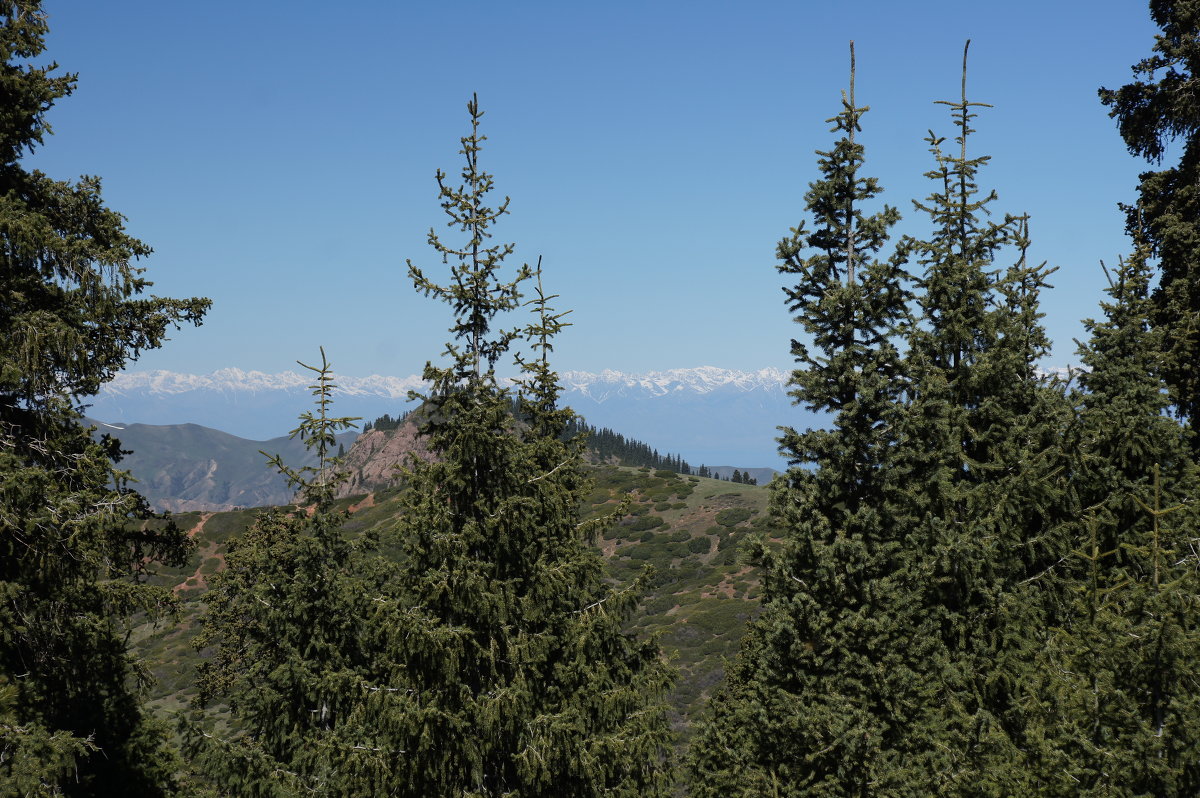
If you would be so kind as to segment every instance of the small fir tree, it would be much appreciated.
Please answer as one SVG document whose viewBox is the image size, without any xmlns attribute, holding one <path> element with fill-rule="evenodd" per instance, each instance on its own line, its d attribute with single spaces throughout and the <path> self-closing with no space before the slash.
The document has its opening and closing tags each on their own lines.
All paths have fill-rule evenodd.
<svg viewBox="0 0 1200 798">
<path fill-rule="evenodd" d="M 176 762 L 164 732 L 143 713 L 138 694 L 149 678 L 127 650 L 130 617 L 138 611 L 162 618 L 174 607 L 170 591 L 145 585 L 143 576 L 154 561 L 181 565 L 189 549 L 186 537 L 172 524 L 143 524 L 152 515 L 145 500 L 127 487 L 127 474 L 113 467 L 121 458 L 120 442 L 106 435 L 98 440 L 84 426 L 80 403 L 143 351 L 159 347 L 171 327 L 201 321 L 209 301 L 140 296 L 151 286 L 134 262 L 152 251 L 124 231 L 124 217 L 104 206 L 98 177 L 62 182 L 20 164 L 51 132 L 44 117 L 55 101 L 73 93 L 75 75 L 53 75 L 58 66 L 36 67 L 47 31 L 46 14 L 35 0 L 13 0 L 0 5 L 0 308 L 0 547 L 0 795 L 161 795 L 172 791 Z"/>
<path fill-rule="evenodd" d="M 807 408 L 832 414 L 832 428 L 800 432 L 784 427 L 781 445 L 793 468 L 772 484 L 771 509 L 776 525 L 785 530 L 782 549 L 762 548 L 762 614 L 752 622 L 741 651 L 689 752 L 693 796 L 778 796 L 887 794 L 905 769 L 920 770 L 921 739 L 914 726 L 934 687 L 921 678 L 933 653 L 920 646 L 930 636 L 913 633 L 920 623 L 903 568 L 903 541 L 890 523 L 885 501 L 894 423 L 904 384 L 902 359 L 893 342 L 907 320 L 903 246 L 888 260 L 877 259 L 900 215 L 890 205 L 868 215 L 864 207 L 882 191 L 874 178 L 862 176 L 863 148 L 855 137 L 866 109 L 855 104 L 852 48 L 850 91 L 832 122 L 840 137 L 831 151 L 818 153 L 821 179 L 811 184 L 804 200 L 816 226 L 808 233 L 803 223 L 779 244 L 780 272 L 796 276 L 796 285 L 785 289 L 788 306 L 811 343 L 793 341 L 792 397 Z"/>
<path fill-rule="evenodd" d="M 463 139 L 462 186 L 453 187 L 438 173 L 443 208 L 467 241 L 453 248 L 432 231 L 428 240 L 450 265 L 451 281 L 440 285 L 409 264 L 417 290 L 449 303 L 456 317 L 447 367 L 426 366 L 429 385 L 420 429 L 434 458 L 412 464 L 397 535 L 404 557 L 374 603 L 368 646 L 378 653 L 363 705 L 342 731 L 350 755 L 344 764 L 361 793 L 412 796 L 526 796 L 665 795 L 668 785 L 667 757 L 670 738 L 662 697 L 671 677 L 657 647 L 621 632 L 640 595 L 636 585 L 613 589 L 604 582 L 601 559 L 590 541 L 597 525 L 580 522 L 578 511 L 589 488 L 582 469 L 582 441 L 561 439 L 572 413 L 557 407 L 559 387 L 548 362 L 552 336 L 564 325 L 538 287 L 535 324 L 527 331 L 497 328 L 502 314 L 519 306 L 521 284 L 532 276 L 527 266 L 505 279 L 500 269 L 513 244 L 489 245 L 490 227 L 507 209 L 507 199 L 496 208 L 486 205 L 493 178 L 479 168 L 481 110 L 471 99 L 471 134 Z M 537 358 L 523 363 L 519 423 L 494 368 L 522 333 L 532 337 Z"/>
<path fill-rule="evenodd" d="M 184 725 L 189 758 L 202 778 L 228 793 L 247 796 L 366 795 L 346 780 L 340 748 L 334 744 L 335 735 L 363 694 L 362 684 L 372 653 L 363 646 L 370 594 L 379 587 L 372 577 L 382 571 L 371 557 L 376 541 L 369 536 L 350 543 L 340 529 L 347 515 L 333 508 L 337 485 L 344 479 L 339 458 L 332 455 L 337 433 L 353 426 L 355 418 L 330 416 L 334 378 L 322 348 L 320 367 L 298 364 L 317 375 L 312 388 L 317 412 L 305 411 L 291 437 L 299 437 L 316 457 L 316 465 L 293 470 L 274 454 L 269 462 L 297 488 L 300 507 L 292 512 L 277 507 L 263 512 L 241 539 L 230 543 L 225 570 L 213 577 L 195 646 L 214 652 L 199 666 L 197 705 L 219 702 L 228 706 L 235 734 L 210 733 L 202 726 Z"/>
</svg>

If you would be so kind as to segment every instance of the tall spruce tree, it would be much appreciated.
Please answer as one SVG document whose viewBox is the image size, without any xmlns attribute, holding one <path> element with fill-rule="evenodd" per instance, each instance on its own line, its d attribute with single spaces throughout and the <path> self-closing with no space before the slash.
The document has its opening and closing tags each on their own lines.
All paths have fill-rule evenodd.
<svg viewBox="0 0 1200 798">
<path fill-rule="evenodd" d="M 900 438 L 894 462 L 896 525 L 909 530 L 908 551 L 918 553 L 912 575 L 923 588 L 918 602 L 939 638 L 929 645 L 944 652 L 945 661 L 936 674 L 939 716 L 929 719 L 940 760 L 924 790 L 967 795 L 1033 794 L 1023 755 L 1037 729 L 1028 728 L 1022 682 L 1028 664 L 1041 643 L 1040 632 L 1053 619 L 1063 588 L 1054 569 L 1069 547 L 1058 523 L 1065 478 L 1059 437 L 1069 413 L 1061 388 L 1038 375 L 1037 362 L 1050 345 L 1040 325 L 1038 294 L 1051 270 L 1027 263 L 1028 219 L 1021 217 L 987 218 L 996 192 L 981 192 L 977 180 L 987 156 L 971 156 L 968 145 L 977 103 L 967 100 L 965 48 L 961 98 L 948 104 L 955 122 L 957 151 L 947 151 L 944 138 L 929 134 L 936 167 L 927 174 L 938 187 L 925 202 L 914 203 L 933 221 L 932 236 L 914 244 L 924 271 L 919 284 L 920 321 L 909 334 L 907 360 L 911 384 L 907 407 L 898 424 Z M 1011 246 L 1018 254 L 1011 268 L 999 268 L 996 261 Z"/>
<path fill-rule="evenodd" d="M 891 521 L 886 500 L 896 418 L 905 385 L 902 359 L 894 343 L 908 319 L 904 245 L 887 261 L 877 258 L 900 214 L 890 206 L 869 214 L 865 207 L 882 192 L 875 179 L 862 175 L 863 147 L 855 138 L 867 108 L 856 106 L 852 45 L 850 90 L 832 124 L 841 136 L 829 152 L 818 152 L 821 179 L 811 184 L 804 201 L 815 225 L 810 233 L 803 222 L 778 245 L 779 271 L 796 277 L 795 287 L 784 288 L 788 306 L 811 343 L 792 341 L 792 352 L 799 366 L 791 376 L 795 402 L 832 415 L 831 429 L 799 431 L 784 427 L 781 449 L 793 464 L 785 478 L 772 483 L 771 511 L 779 527 L 786 530 L 780 550 L 762 550 L 762 607 L 689 754 L 693 796 L 825 796 L 887 794 L 905 781 L 904 772 L 923 770 L 919 716 L 932 688 L 922 674 L 938 656 L 922 644 L 933 636 L 916 632 L 922 623 L 906 570 L 904 541 Z"/>
<path fill-rule="evenodd" d="M 334 384 L 331 367 L 322 349 L 320 367 L 299 364 L 314 373 L 315 412 L 305 411 L 291 437 L 299 437 L 316 457 L 316 465 L 292 470 L 276 454 L 269 462 L 298 489 L 299 509 L 272 508 L 262 513 L 243 537 L 230 543 L 225 570 L 213 577 L 195 646 L 213 652 L 199 667 L 198 705 L 218 703 L 228 708 L 230 724 L 213 724 L 213 716 L 184 724 L 185 750 L 201 778 L 228 794 L 267 797 L 301 795 L 367 795 L 347 781 L 335 735 L 363 694 L 362 686 L 371 653 L 364 648 L 364 625 L 381 570 L 373 556 L 376 542 L 371 536 L 349 541 L 341 529 L 347 514 L 333 509 L 337 485 L 346 476 L 339 471 L 340 458 L 331 455 L 337 433 L 352 426 L 357 419 L 330 415 Z M 214 725 L 230 727 L 232 732 L 210 732 Z"/>
<path fill-rule="evenodd" d="M 135 521 L 151 517 L 146 502 L 126 486 L 126 476 L 113 466 L 120 458 L 119 442 L 107 436 L 97 441 L 83 425 L 80 403 L 144 350 L 160 347 L 170 327 L 201 320 L 209 301 L 138 297 L 151 286 L 134 263 L 151 249 L 124 232 L 123 217 L 103 205 L 98 177 L 65 183 L 22 167 L 21 159 L 43 143 L 50 130 L 43 117 L 55 101 L 72 93 L 76 77 L 33 64 L 43 51 L 47 16 L 34 0 L 11 0 L 0 5 L 0 295 L 0 601 L 0 794 L 161 795 L 171 791 L 175 764 L 164 735 L 140 709 L 137 685 L 147 678 L 125 647 L 128 618 L 140 610 L 159 617 L 172 606 L 169 592 L 142 584 L 141 577 L 153 561 L 180 563 L 187 552 L 187 539 L 172 525 L 147 530 Z"/>
<path fill-rule="evenodd" d="M 1100 88 L 1100 98 L 1117 121 L 1119 130 L 1130 152 L 1159 165 L 1168 156 L 1171 145 L 1178 142 L 1176 165 L 1140 175 L 1138 203 L 1126 207 L 1128 233 L 1145 239 L 1158 263 L 1161 275 L 1154 296 L 1153 324 L 1164 329 L 1165 364 L 1164 373 L 1175 412 L 1195 427 L 1200 421 L 1200 276 L 1200 156 L 1200 105 L 1194 100 L 1200 88 L 1200 3 L 1196 0 L 1150 0 L 1150 16 L 1163 32 L 1155 38 L 1152 55 L 1133 66 L 1135 81 L 1115 90 Z M 1200 438 L 1193 438 L 1193 447 L 1200 447 Z"/>
<path fill-rule="evenodd" d="M 580 440 L 561 440 L 570 412 L 557 407 L 559 388 L 548 361 L 552 337 L 564 323 L 538 287 L 535 322 L 528 330 L 499 328 L 503 314 L 520 306 L 520 286 L 533 275 L 525 266 L 506 279 L 501 270 L 514 245 L 489 243 L 491 226 L 507 211 L 508 199 L 495 208 L 487 204 L 493 178 L 479 167 L 481 110 L 470 100 L 471 133 L 462 139 L 462 183 L 454 186 L 438 171 L 442 207 L 466 241 L 455 247 L 431 230 L 429 242 L 450 266 L 450 281 L 440 285 L 409 263 L 416 289 L 451 305 L 455 319 L 447 366 L 426 365 L 427 390 L 421 428 L 434 458 L 412 464 L 397 536 L 404 556 L 375 602 L 366 644 L 375 652 L 371 680 L 364 685 L 365 701 L 342 731 L 357 794 L 415 796 L 654 796 L 668 791 L 670 733 L 662 697 L 672 678 L 655 644 L 636 640 L 621 630 L 640 596 L 636 585 L 614 588 L 605 583 L 600 555 L 590 541 L 597 525 L 580 521 L 578 510 L 587 491 Z M 519 423 L 512 414 L 509 392 L 494 370 L 522 334 L 531 336 L 537 356 L 524 364 Z"/>
<path fill-rule="evenodd" d="M 1152 327 L 1150 247 L 1143 239 L 1110 279 L 1104 320 L 1085 322 L 1090 338 L 1080 350 L 1083 365 L 1076 397 L 1080 415 L 1067 437 L 1072 456 L 1073 553 L 1061 567 L 1074 583 L 1068 613 L 1047 642 L 1039 661 L 1041 705 L 1051 713 L 1037 764 L 1043 795 L 1193 795 L 1200 792 L 1200 667 L 1194 654 L 1200 644 L 1200 560 L 1192 542 L 1197 520 L 1198 473 L 1190 457 L 1185 428 L 1164 413 L 1170 400 L 1162 379 L 1164 329 Z"/>
</svg>

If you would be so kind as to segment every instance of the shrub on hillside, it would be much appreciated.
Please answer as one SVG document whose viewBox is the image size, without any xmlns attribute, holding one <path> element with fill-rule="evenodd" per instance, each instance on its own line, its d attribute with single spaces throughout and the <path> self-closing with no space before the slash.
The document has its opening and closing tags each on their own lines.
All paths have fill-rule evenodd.
<svg viewBox="0 0 1200 798">
<path fill-rule="evenodd" d="M 721 511 L 716 515 L 716 519 L 717 524 L 727 527 L 733 527 L 740 523 L 749 519 L 752 514 L 751 510 L 741 507 L 733 507 Z"/>
</svg>

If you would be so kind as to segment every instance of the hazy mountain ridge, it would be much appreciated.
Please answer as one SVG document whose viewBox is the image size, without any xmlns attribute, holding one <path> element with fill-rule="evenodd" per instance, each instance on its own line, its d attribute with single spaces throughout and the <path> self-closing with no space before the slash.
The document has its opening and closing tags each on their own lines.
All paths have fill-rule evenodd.
<svg viewBox="0 0 1200 798">
<path fill-rule="evenodd" d="M 726 387 L 742 391 L 763 390 L 785 391 L 789 374 L 781 369 L 765 368 L 754 371 L 744 371 L 702 366 L 640 373 L 630 373 L 607 369 L 598 373 L 582 371 L 567 371 L 559 374 L 564 391 L 577 393 L 601 401 L 611 395 L 630 395 L 639 392 L 656 397 L 680 390 L 703 395 Z M 207 374 L 192 374 L 160 370 L 121 373 L 104 386 L 104 395 L 124 396 L 140 394 L 171 395 L 197 391 L 251 392 L 303 390 L 312 383 L 311 376 L 290 370 L 274 373 L 236 368 L 223 368 Z M 418 374 L 401 377 L 375 374 L 363 377 L 336 375 L 337 393 L 349 396 L 373 396 L 407 400 L 408 390 L 422 390 L 426 383 Z"/>
<path fill-rule="evenodd" d="M 737 463 L 745 467 L 782 466 L 776 450 L 777 425 L 786 424 L 802 428 L 819 424 L 818 417 L 792 405 L 786 389 L 788 373 L 780 369 L 736 370 L 705 366 L 638 373 L 566 371 L 559 375 L 564 388 L 562 402 L 572 407 L 593 426 L 611 428 L 670 452 L 677 452 L 696 467 L 702 463 Z M 293 371 L 272 373 L 228 368 L 201 375 L 162 371 L 129 372 L 118 375 L 92 402 L 89 415 L 112 420 L 135 419 L 141 423 L 161 425 L 195 423 L 223 430 L 244 438 L 272 438 L 292 429 L 297 414 L 309 407 L 311 376 Z M 419 375 L 358 377 L 338 375 L 334 413 L 372 419 L 387 413 L 397 415 L 409 407 L 408 392 L 425 386 Z"/>
<path fill-rule="evenodd" d="M 283 477 L 268 466 L 262 451 L 281 455 L 285 463 L 294 468 L 313 464 L 316 460 L 301 441 L 282 437 L 264 441 L 250 440 L 196 424 L 162 425 L 130 424 L 111 424 L 88 419 L 88 423 L 97 426 L 96 435 L 109 434 L 120 440 L 123 449 L 129 451 L 119 465 L 137 480 L 132 486 L 157 509 L 175 512 L 231 510 L 235 508 L 288 504 L 294 493 Z M 345 447 L 351 446 L 358 433 L 351 432 L 338 435 L 338 441 Z"/>
</svg>

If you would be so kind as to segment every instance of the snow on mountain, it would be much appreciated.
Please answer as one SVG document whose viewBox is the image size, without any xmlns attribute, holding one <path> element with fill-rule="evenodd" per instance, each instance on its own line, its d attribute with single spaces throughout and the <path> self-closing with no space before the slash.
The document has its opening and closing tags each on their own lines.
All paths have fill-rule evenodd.
<svg viewBox="0 0 1200 798">
<path fill-rule="evenodd" d="M 575 371 L 563 372 L 560 377 L 565 389 L 601 402 L 612 396 L 632 396 L 640 393 L 649 396 L 662 396 L 677 392 L 689 392 L 701 395 L 724 389 L 742 391 L 785 391 L 788 374 L 780 369 L 766 368 L 755 371 L 740 371 L 704 366 L 695 368 L 649 372 L 644 374 L 631 374 L 610 370 L 594 373 Z"/>
<path fill-rule="evenodd" d="M 306 389 L 313 383 L 313 375 L 287 371 L 272 374 L 256 370 L 246 371 L 236 368 L 224 368 L 205 375 L 186 374 L 161 370 L 121 373 L 104 387 L 104 393 L 125 396 L 139 393 L 161 395 L 181 394 L 193 391 L 255 392 Z M 408 390 L 421 388 L 425 382 L 418 376 L 396 377 L 373 375 L 359 378 L 340 375 L 335 378 L 339 393 L 354 396 L 377 396 L 406 400 Z"/>
<path fill-rule="evenodd" d="M 607 427 L 667 452 L 681 454 L 694 465 L 730 463 L 742 467 L 777 466 L 781 463 L 776 451 L 777 425 L 810 426 L 815 417 L 793 407 L 786 391 L 787 372 L 771 368 L 743 371 L 708 366 L 634 374 L 611 370 L 596 373 L 572 371 L 560 373 L 565 401 L 594 426 Z M 154 424 L 196 423 L 257 441 L 281 435 L 294 427 L 297 415 L 310 408 L 312 375 L 289 371 L 274 373 L 228 368 L 201 375 L 161 371 L 128 372 L 119 375 L 92 400 L 88 415 L 109 421 Z M 371 420 L 385 413 L 397 415 L 408 407 L 407 392 L 425 386 L 421 377 L 374 375 L 363 377 L 338 375 L 335 412 Z"/>
</svg>

